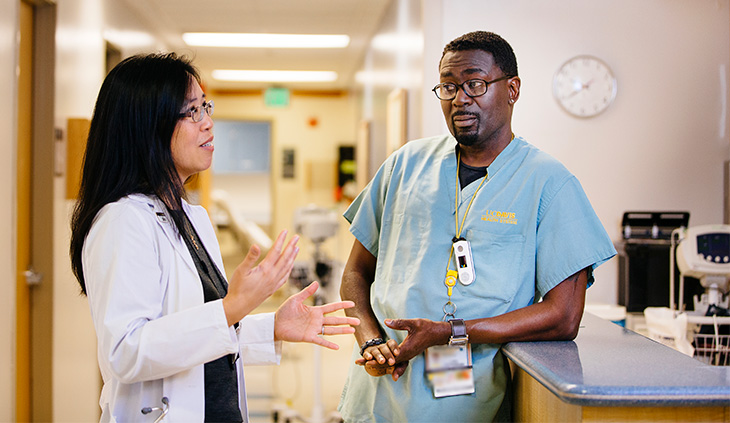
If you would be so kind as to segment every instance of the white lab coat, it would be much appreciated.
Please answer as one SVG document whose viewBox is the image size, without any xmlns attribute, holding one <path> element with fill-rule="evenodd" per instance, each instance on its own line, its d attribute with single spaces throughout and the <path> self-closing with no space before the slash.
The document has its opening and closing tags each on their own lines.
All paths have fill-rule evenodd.
<svg viewBox="0 0 730 423">
<path fill-rule="evenodd" d="M 221 300 L 205 303 L 201 281 L 191 256 L 183 239 L 176 235 L 172 222 L 163 203 L 155 197 L 136 194 L 107 205 L 99 212 L 86 239 L 83 250 L 83 267 L 90 307 L 98 341 L 98 358 L 104 384 L 100 400 L 103 422 L 154 421 L 159 412 L 142 415 L 142 407 L 161 407 L 162 396 L 169 398 L 169 412 L 165 422 L 202 422 L 204 417 L 204 363 L 232 353 L 240 353 L 242 359 L 238 360 L 239 401 L 244 419 L 248 420 L 242 364 L 279 364 L 281 342 L 274 342 L 274 313 L 247 316 L 241 323 L 238 331 L 228 327 Z M 204 208 L 183 203 L 184 208 L 212 259 L 224 275 L 220 250 L 211 222 Z"/>
</svg>

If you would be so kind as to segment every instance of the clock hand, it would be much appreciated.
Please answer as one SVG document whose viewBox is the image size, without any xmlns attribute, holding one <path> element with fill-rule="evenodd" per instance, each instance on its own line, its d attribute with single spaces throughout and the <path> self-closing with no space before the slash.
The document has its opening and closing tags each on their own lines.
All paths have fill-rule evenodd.
<svg viewBox="0 0 730 423">
<path fill-rule="evenodd" d="M 580 86 L 572 92 L 572 93 L 565 97 L 566 99 L 570 98 L 587 89 L 589 89 L 594 80 L 592 79 L 585 83 L 581 83 L 580 81 L 577 81 Z"/>
<path fill-rule="evenodd" d="M 583 91 L 584 87 L 582 85 L 581 88 L 578 89 L 573 91 L 573 92 L 566 96 L 565 99 L 567 99 L 571 98 L 579 93 Z"/>
</svg>

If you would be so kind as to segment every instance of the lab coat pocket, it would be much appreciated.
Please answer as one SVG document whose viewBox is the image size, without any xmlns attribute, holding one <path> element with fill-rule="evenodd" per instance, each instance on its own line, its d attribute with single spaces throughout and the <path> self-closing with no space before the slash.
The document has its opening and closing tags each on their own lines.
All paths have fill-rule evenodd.
<svg viewBox="0 0 730 423">
<path fill-rule="evenodd" d="M 467 286 L 460 286 L 460 291 L 467 296 L 499 300 L 505 303 L 511 303 L 521 283 L 521 271 L 523 255 L 525 244 L 525 236 L 521 234 L 498 234 L 473 229 L 468 231 L 467 238 L 470 241 L 476 277 L 474 282 Z"/>
</svg>

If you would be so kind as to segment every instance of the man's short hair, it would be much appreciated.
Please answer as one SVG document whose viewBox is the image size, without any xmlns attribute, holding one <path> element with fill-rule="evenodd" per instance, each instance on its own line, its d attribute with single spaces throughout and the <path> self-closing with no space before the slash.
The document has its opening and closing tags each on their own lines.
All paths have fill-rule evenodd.
<svg viewBox="0 0 730 423">
<path fill-rule="evenodd" d="M 518 76 L 518 71 L 516 58 L 513 50 L 507 41 L 495 33 L 484 31 L 475 31 L 463 35 L 453 40 L 446 45 L 443 51 L 441 59 L 448 52 L 452 52 L 472 50 L 481 50 L 492 54 L 496 64 L 506 76 Z"/>
</svg>

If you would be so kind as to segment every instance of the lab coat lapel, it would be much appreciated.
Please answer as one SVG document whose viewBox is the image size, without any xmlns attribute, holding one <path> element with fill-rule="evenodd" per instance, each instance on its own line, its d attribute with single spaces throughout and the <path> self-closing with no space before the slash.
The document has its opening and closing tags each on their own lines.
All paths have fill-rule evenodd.
<svg viewBox="0 0 730 423">
<path fill-rule="evenodd" d="M 181 258 L 193 272 L 198 272 L 188 249 L 181 237 L 176 232 L 174 226 L 174 222 L 168 213 L 165 206 L 160 200 L 147 197 L 147 203 L 150 209 L 150 212 L 155 215 L 155 221 L 175 250 L 180 256 Z"/>
</svg>

